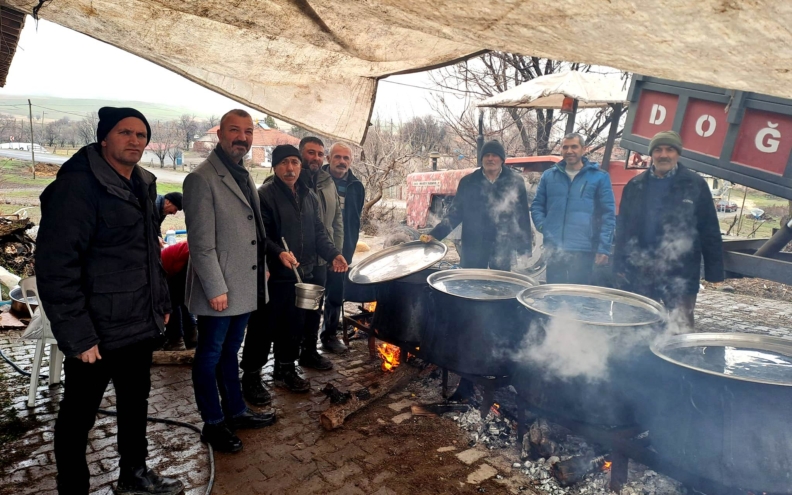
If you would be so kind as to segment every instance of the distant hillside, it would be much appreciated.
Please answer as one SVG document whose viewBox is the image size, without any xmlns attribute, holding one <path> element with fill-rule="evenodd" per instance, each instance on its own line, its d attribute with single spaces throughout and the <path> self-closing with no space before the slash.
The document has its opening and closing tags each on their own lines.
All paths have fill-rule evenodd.
<svg viewBox="0 0 792 495">
<path fill-rule="evenodd" d="M 56 120 L 67 117 L 71 120 L 79 120 L 87 113 L 96 111 L 103 106 L 132 107 L 141 111 L 149 121 L 176 119 L 184 114 L 194 115 L 200 119 L 207 119 L 210 115 L 185 108 L 162 104 L 134 101 L 127 101 L 92 99 L 76 99 L 52 97 L 30 96 L 33 107 L 33 116 L 36 121 L 40 121 L 42 114 L 45 122 Z M 29 119 L 28 96 L 8 95 L 0 95 L 0 114 L 12 115 L 17 118 Z"/>
</svg>

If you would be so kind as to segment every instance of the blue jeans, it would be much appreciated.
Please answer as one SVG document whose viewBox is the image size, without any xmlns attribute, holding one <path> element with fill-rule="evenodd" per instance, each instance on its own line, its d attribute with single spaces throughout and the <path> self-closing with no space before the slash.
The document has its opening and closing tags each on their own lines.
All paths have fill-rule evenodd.
<svg viewBox="0 0 792 495">
<path fill-rule="evenodd" d="M 242 395 L 237 355 L 242 343 L 250 313 L 240 315 L 224 317 L 198 316 L 198 341 L 194 357 L 192 376 L 198 409 L 204 422 L 208 424 L 217 424 L 225 420 L 225 416 L 236 417 L 248 410 Z"/>
</svg>

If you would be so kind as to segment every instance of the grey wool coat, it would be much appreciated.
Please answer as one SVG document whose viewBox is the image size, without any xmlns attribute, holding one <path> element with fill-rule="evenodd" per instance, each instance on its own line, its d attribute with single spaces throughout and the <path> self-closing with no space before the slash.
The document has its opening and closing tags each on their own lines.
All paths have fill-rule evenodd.
<svg viewBox="0 0 792 495">
<path fill-rule="evenodd" d="M 204 316 L 233 316 L 256 311 L 260 272 L 258 253 L 259 245 L 257 241 L 256 220 L 261 218 L 259 201 L 255 201 L 251 205 L 222 161 L 213 151 L 205 161 L 186 177 L 183 187 L 183 207 L 186 219 L 190 257 L 186 282 L 185 303 L 191 313 Z M 214 311 L 209 304 L 209 299 L 228 293 L 228 308 L 221 312 Z M 256 191 L 255 183 L 249 178 L 251 191 Z M 265 226 L 260 224 L 262 235 Z M 267 286 L 262 279 L 260 285 Z"/>
</svg>

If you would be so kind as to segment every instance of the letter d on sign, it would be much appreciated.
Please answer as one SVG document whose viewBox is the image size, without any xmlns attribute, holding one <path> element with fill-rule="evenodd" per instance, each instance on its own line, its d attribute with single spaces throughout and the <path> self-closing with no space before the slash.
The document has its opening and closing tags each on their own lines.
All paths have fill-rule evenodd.
<svg viewBox="0 0 792 495">
<path fill-rule="evenodd" d="M 666 109 L 664 106 L 657 104 L 652 105 L 652 109 L 649 122 L 654 125 L 661 125 L 664 121 L 666 117 Z"/>
</svg>

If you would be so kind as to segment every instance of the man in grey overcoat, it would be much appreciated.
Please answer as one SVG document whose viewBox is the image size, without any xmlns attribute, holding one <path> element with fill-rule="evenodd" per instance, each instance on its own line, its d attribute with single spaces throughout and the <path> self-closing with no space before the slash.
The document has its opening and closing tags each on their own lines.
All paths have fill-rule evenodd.
<svg viewBox="0 0 792 495">
<path fill-rule="evenodd" d="M 266 301 L 265 233 L 255 184 L 243 164 L 243 159 L 252 146 L 254 126 L 251 116 L 243 110 L 231 110 L 222 117 L 217 133 L 219 141 L 214 151 L 184 181 L 183 205 L 187 224 L 190 253 L 185 298 L 189 311 L 198 316 L 198 341 L 194 359 L 192 375 L 197 405 L 204 423 L 201 438 L 217 451 L 236 452 L 242 449 L 241 440 L 232 432 L 237 429 L 265 427 L 275 422 L 275 413 L 257 413 L 250 411 L 244 401 L 238 374 L 238 355 L 250 313 L 256 309 L 259 292 Z M 279 257 L 290 267 L 291 255 L 283 252 Z"/>
</svg>

